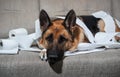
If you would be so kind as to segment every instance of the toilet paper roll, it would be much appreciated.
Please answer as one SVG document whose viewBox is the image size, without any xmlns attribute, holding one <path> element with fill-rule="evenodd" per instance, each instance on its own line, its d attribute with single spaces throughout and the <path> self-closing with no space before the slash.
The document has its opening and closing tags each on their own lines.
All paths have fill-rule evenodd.
<svg viewBox="0 0 120 77">
<path fill-rule="evenodd" d="M 19 36 L 13 40 L 17 41 L 15 42 L 18 42 L 20 48 L 30 48 L 30 47 L 32 44 L 34 40 L 33 38 L 27 35 L 23 36 Z"/>
<path fill-rule="evenodd" d="M 1 39 L 0 42 L 0 53 L 5 54 L 17 54 L 18 50 L 18 43 L 16 41 L 9 39 Z"/>
<path fill-rule="evenodd" d="M 8 50 L 13 49 L 17 47 L 18 47 L 18 43 L 16 41 L 9 39 L 1 39 L 0 42 L 0 47 L 3 49 Z"/>
<path fill-rule="evenodd" d="M 19 29 L 14 29 L 10 31 L 9 32 L 9 37 L 10 39 L 22 36 L 28 35 L 28 33 L 26 29 L 24 28 L 17 28 Z"/>
</svg>

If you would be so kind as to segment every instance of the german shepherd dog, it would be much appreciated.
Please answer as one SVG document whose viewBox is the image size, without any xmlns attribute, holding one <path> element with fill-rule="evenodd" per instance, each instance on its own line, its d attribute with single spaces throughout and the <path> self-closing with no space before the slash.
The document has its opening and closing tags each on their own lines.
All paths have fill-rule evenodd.
<svg viewBox="0 0 120 77">
<path fill-rule="evenodd" d="M 49 17 L 46 11 L 45 10 L 41 10 L 39 18 L 40 22 L 40 27 L 42 32 L 42 36 L 40 40 L 39 41 L 40 46 L 46 49 L 46 52 L 42 52 L 39 54 L 43 54 L 39 56 L 45 56 L 45 54 L 46 54 L 48 62 L 50 62 L 54 63 L 58 61 L 63 59 L 64 55 L 64 52 L 70 50 L 68 51 L 72 51 L 77 48 L 78 44 L 81 42 L 89 42 L 85 35 L 83 28 L 82 28 L 78 25 L 76 23 L 76 15 L 74 11 L 75 10 L 70 10 L 66 16 L 64 20 L 59 18 L 53 20 L 52 21 Z M 104 32 L 105 23 L 104 22 L 102 19 L 93 17 L 92 15 L 87 15 L 89 16 L 78 16 L 87 26 L 89 29 L 93 34 L 94 35 L 98 32 Z M 119 29 L 116 23 L 116 32 L 120 31 L 120 27 Z M 118 39 L 117 36 L 116 39 Z"/>
</svg>

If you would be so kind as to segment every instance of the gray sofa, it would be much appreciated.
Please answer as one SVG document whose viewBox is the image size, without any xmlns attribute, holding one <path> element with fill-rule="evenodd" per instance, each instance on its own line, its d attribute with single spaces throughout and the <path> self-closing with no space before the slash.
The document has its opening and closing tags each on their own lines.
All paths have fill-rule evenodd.
<svg viewBox="0 0 120 77">
<path fill-rule="evenodd" d="M 63 61 L 61 61 L 53 65 L 49 65 L 49 63 L 44 61 L 41 61 L 39 57 L 39 53 L 36 52 L 20 51 L 18 55 L 0 55 L 0 77 L 120 77 L 120 49 L 109 49 L 104 51 L 92 53 L 86 54 L 82 54 L 73 56 L 65 57 Z"/>
<path fill-rule="evenodd" d="M 39 57 L 39 53 L 33 52 L 24 51 L 20 51 L 19 54 L 15 55 L 0 55 L 0 77 L 120 77 L 120 49 L 109 49 L 104 51 L 87 54 L 72 56 L 64 58 L 64 60 L 57 63 L 58 64 L 52 65 L 50 66 L 48 62 L 41 61 Z M 96 11 L 103 10 L 110 13 L 111 15 L 120 20 L 120 10 L 119 3 L 120 5 L 120 0 L 0 0 L 0 39 L 3 38 L 7 38 L 9 30 L 22 27 L 28 29 L 29 33 L 33 33 L 34 31 L 34 21 L 39 18 L 39 13 L 40 9 L 45 9 L 48 13 L 50 16 L 61 15 L 65 15 L 70 9 L 74 9 L 75 10 L 77 15 L 90 14 Z"/>
</svg>

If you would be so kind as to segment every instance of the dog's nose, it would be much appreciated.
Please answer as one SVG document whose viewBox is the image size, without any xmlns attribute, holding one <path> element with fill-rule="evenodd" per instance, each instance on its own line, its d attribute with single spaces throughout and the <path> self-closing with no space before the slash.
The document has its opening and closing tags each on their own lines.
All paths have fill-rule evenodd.
<svg viewBox="0 0 120 77">
<path fill-rule="evenodd" d="M 47 54 L 49 58 L 57 58 L 58 57 L 57 52 L 58 51 L 48 51 L 48 53 Z"/>
<path fill-rule="evenodd" d="M 48 58 L 49 63 L 51 64 L 55 64 L 58 60 L 58 56 L 56 55 L 49 55 Z"/>
<path fill-rule="evenodd" d="M 49 58 L 57 58 L 59 56 L 55 55 L 48 55 Z"/>
</svg>

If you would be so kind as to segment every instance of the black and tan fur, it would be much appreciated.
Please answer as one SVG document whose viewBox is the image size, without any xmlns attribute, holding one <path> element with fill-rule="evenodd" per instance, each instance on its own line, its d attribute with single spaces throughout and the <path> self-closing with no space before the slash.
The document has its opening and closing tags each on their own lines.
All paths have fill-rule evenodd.
<svg viewBox="0 0 120 77">
<path fill-rule="evenodd" d="M 64 52 L 69 50 L 70 51 L 71 51 L 77 48 L 78 44 L 81 42 L 89 42 L 85 35 L 84 31 L 80 26 L 76 24 L 76 15 L 74 11 L 72 10 L 70 10 L 68 14 L 66 16 L 64 20 L 63 19 L 59 19 L 51 20 L 50 19 L 47 13 L 43 10 L 41 10 L 39 19 L 40 21 L 40 26 L 41 24 L 40 28 L 41 26 L 42 35 L 41 39 L 39 41 L 40 46 L 47 49 L 46 54 L 47 52 L 47 60 L 50 62 L 56 62 L 60 60 L 62 60 L 63 56 L 64 56 Z M 78 16 L 87 26 L 91 31 L 93 34 L 94 35 L 96 34 L 94 33 L 100 32 L 98 31 L 104 32 L 104 27 L 105 25 L 102 19 L 96 18 L 92 16 Z M 116 25 L 116 31 L 120 31 L 120 27 L 119 29 Z"/>
</svg>

